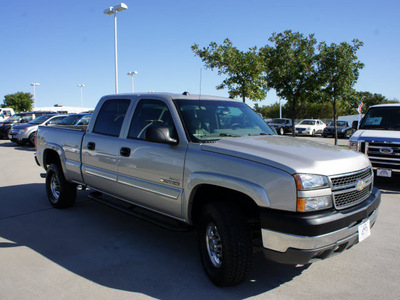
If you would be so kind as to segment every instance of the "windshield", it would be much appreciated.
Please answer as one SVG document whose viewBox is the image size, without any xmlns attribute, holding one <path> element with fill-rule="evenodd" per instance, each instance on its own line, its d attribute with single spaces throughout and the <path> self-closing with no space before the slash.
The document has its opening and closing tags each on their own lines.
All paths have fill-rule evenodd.
<svg viewBox="0 0 400 300">
<path fill-rule="evenodd" d="M 336 126 L 339 127 L 345 127 L 347 126 L 347 122 L 345 121 L 336 121 Z M 328 126 L 334 126 L 334 122 L 332 121 L 331 121 Z"/>
<path fill-rule="evenodd" d="M 36 118 L 29 122 L 29 124 L 41 124 L 50 118 L 54 116 L 55 115 L 43 115 L 41 116 Z"/>
<path fill-rule="evenodd" d="M 369 109 L 366 114 L 360 126 L 360 129 L 389 130 L 396 130 L 396 131 L 400 130 L 400 106 L 390 106 L 388 107 L 377 107 Z"/>
<path fill-rule="evenodd" d="M 274 119 L 269 123 L 278 124 L 285 124 L 285 119 Z"/>
<path fill-rule="evenodd" d="M 315 122 L 317 121 L 309 120 L 304 120 L 300 122 L 299 125 L 315 125 Z"/>
<path fill-rule="evenodd" d="M 235 137 L 257 135 L 273 135 L 274 133 L 266 123 L 249 107 L 245 104 L 241 102 L 202 100 L 189 101 L 185 100 L 176 100 L 177 107 L 182 117 L 182 120 L 190 139 L 195 142 L 202 142 L 213 141 L 227 137 Z"/>
<path fill-rule="evenodd" d="M 74 115 L 70 115 L 60 122 L 58 125 L 74 125 L 81 119 L 83 115 L 81 114 L 72 114 Z"/>
<path fill-rule="evenodd" d="M 87 115 L 83 117 L 79 120 L 79 121 L 77 125 L 88 125 L 91 118 L 91 115 Z"/>
</svg>

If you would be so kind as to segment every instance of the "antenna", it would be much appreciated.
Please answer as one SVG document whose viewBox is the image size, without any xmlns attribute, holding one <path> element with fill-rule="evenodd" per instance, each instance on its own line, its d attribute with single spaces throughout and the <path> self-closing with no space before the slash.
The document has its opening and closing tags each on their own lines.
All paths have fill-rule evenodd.
<svg viewBox="0 0 400 300">
<path fill-rule="evenodd" d="M 199 99 L 200 99 L 202 91 L 202 68 L 200 68 L 200 82 L 199 86 L 200 84 L 199 88 L 200 92 L 199 90 Z"/>
</svg>

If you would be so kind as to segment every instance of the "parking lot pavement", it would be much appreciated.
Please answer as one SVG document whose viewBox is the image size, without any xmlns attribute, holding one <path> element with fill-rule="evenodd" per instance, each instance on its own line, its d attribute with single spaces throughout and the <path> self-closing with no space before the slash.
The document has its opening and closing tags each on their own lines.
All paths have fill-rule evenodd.
<svg viewBox="0 0 400 300">
<path fill-rule="evenodd" d="M 400 188 L 397 180 L 379 180 L 377 185 L 382 187 L 382 202 L 377 223 L 372 230 L 372 235 L 360 244 L 335 257 L 306 266 L 286 266 L 265 261 L 260 251 L 255 251 L 254 267 L 249 280 L 240 286 L 222 289 L 213 286 L 203 272 L 198 254 L 195 232 L 176 233 L 145 222 L 87 199 L 87 191 L 79 191 L 76 205 L 70 209 L 60 210 L 51 208 L 45 196 L 44 180 L 38 175 L 44 171 L 34 163 L 32 148 L 16 146 L 8 141 L 0 141 L 0 299 L 198 299 L 216 298 L 221 299 L 369 299 L 397 299 L 400 292 L 400 230 L 398 224 L 400 209 Z"/>
</svg>

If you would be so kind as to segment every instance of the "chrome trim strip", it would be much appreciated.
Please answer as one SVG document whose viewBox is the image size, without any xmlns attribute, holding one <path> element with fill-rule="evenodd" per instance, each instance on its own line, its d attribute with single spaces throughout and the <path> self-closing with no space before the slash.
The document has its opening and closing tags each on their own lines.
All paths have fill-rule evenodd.
<svg viewBox="0 0 400 300">
<path fill-rule="evenodd" d="M 145 191 L 153 193 L 159 195 L 175 200 L 179 197 L 172 195 L 160 192 L 153 189 L 147 188 L 130 183 L 129 182 L 118 179 L 117 181 L 122 184 L 139 189 Z"/>
<path fill-rule="evenodd" d="M 115 182 L 117 182 L 117 179 L 97 173 L 94 173 L 96 172 L 86 170 L 85 173 L 91 175 L 95 176 L 108 180 Z"/>
</svg>

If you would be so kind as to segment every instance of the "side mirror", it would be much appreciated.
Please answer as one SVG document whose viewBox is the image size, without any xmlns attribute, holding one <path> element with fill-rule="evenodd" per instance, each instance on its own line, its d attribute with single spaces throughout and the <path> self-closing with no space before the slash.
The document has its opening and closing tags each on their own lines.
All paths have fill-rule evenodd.
<svg viewBox="0 0 400 300">
<path fill-rule="evenodd" d="M 151 125 L 153 126 L 148 127 L 145 133 L 144 140 L 152 142 L 169 144 L 174 145 L 178 143 L 177 139 L 171 137 L 170 131 L 168 127 L 162 127 Z"/>
<path fill-rule="evenodd" d="M 353 121 L 352 124 L 352 128 L 356 130 L 358 129 L 358 121 Z"/>
</svg>

